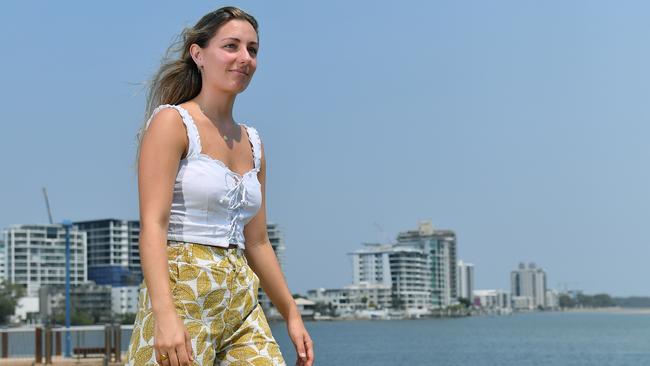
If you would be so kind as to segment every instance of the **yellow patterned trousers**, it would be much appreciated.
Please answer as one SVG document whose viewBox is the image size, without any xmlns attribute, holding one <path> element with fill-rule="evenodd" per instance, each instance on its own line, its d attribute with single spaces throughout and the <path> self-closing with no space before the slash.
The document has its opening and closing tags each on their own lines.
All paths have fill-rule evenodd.
<svg viewBox="0 0 650 366">
<path fill-rule="evenodd" d="M 169 241 L 167 249 L 170 271 L 170 283 L 176 309 L 190 335 L 194 357 L 194 365 L 286 365 L 278 345 L 273 337 L 266 318 L 257 299 L 259 283 L 259 278 L 249 266 L 243 250 L 209 246 L 197 244 Z M 154 319 L 149 295 L 144 280 L 140 288 L 138 310 L 128 351 L 126 365 L 139 366 L 157 365 L 154 349 Z"/>
</svg>

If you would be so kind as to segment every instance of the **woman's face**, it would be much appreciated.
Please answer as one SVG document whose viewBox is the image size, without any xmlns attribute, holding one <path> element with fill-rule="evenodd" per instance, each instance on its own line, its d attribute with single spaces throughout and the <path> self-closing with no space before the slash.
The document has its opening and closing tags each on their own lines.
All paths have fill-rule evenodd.
<svg viewBox="0 0 650 366">
<path fill-rule="evenodd" d="M 206 47 L 200 50 L 197 56 L 199 65 L 203 65 L 203 83 L 229 93 L 237 94 L 246 89 L 256 69 L 257 55 L 259 47 L 257 33 L 249 22 L 242 20 L 230 20 L 221 26 L 217 32 L 211 39 Z"/>
</svg>

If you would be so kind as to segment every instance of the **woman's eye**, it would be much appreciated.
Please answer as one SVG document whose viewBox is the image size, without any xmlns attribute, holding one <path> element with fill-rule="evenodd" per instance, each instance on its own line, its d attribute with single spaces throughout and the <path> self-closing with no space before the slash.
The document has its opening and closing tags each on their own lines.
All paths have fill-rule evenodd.
<svg viewBox="0 0 650 366">
<path fill-rule="evenodd" d="M 257 55 L 258 51 L 256 48 L 249 48 L 249 52 L 254 55 Z"/>
<path fill-rule="evenodd" d="M 224 47 L 229 48 L 236 48 L 236 45 L 234 44 L 228 44 Z"/>
</svg>

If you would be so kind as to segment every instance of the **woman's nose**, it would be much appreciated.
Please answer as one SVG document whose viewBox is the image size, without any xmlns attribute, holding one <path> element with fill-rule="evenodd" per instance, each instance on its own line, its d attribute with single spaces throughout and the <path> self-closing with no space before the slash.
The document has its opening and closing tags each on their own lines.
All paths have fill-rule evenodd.
<svg viewBox="0 0 650 366">
<path fill-rule="evenodd" d="M 253 58 L 250 53 L 246 48 L 243 48 L 242 52 L 240 52 L 240 60 L 243 62 L 250 63 L 250 62 L 252 59 Z"/>
</svg>

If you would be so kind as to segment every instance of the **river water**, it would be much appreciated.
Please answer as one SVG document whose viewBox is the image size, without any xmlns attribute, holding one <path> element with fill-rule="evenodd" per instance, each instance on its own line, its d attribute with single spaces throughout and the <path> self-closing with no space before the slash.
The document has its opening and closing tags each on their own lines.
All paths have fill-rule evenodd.
<svg viewBox="0 0 650 366">
<path fill-rule="evenodd" d="M 641 366 L 650 365 L 650 315 L 625 313 L 537 312 L 505 316 L 482 316 L 448 319 L 328 321 L 306 321 L 305 324 L 315 344 L 316 365 L 352 365 L 356 366 L 431 365 L 458 366 L 462 365 L 501 366 L 549 365 L 568 366 Z M 289 365 L 294 364 L 296 353 L 288 336 L 284 322 L 271 322 L 271 328 Z M 9 340 L 10 355 L 15 357 L 21 355 L 33 356 L 33 333 L 20 335 L 12 333 Z M 103 346 L 103 331 L 86 332 L 81 340 L 84 346 Z M 123 330 L 122 351 L 126 350 L 130 335 L 130 330 Z M 76 344 L 79 339 L 73 336 L 72 341 Z"/>
<path fill-rule="evenodd" d="M 438 365 L 453 366 L 457 365 L 508 366 L 536 365 L 581 366 L 613 366 L 650 365 L 650 315 L 606 313 L 532 313 L 490 317 L 484 316 L 453 319 L 325 322 L 305 323 L 315 343 L 316 365 L 388 366 L 393 365 Z M 295 351 L 286 333 L 286 327 L 282 323 L 272 328 L 288 363 L 295 362 Z"/>
</svg>

